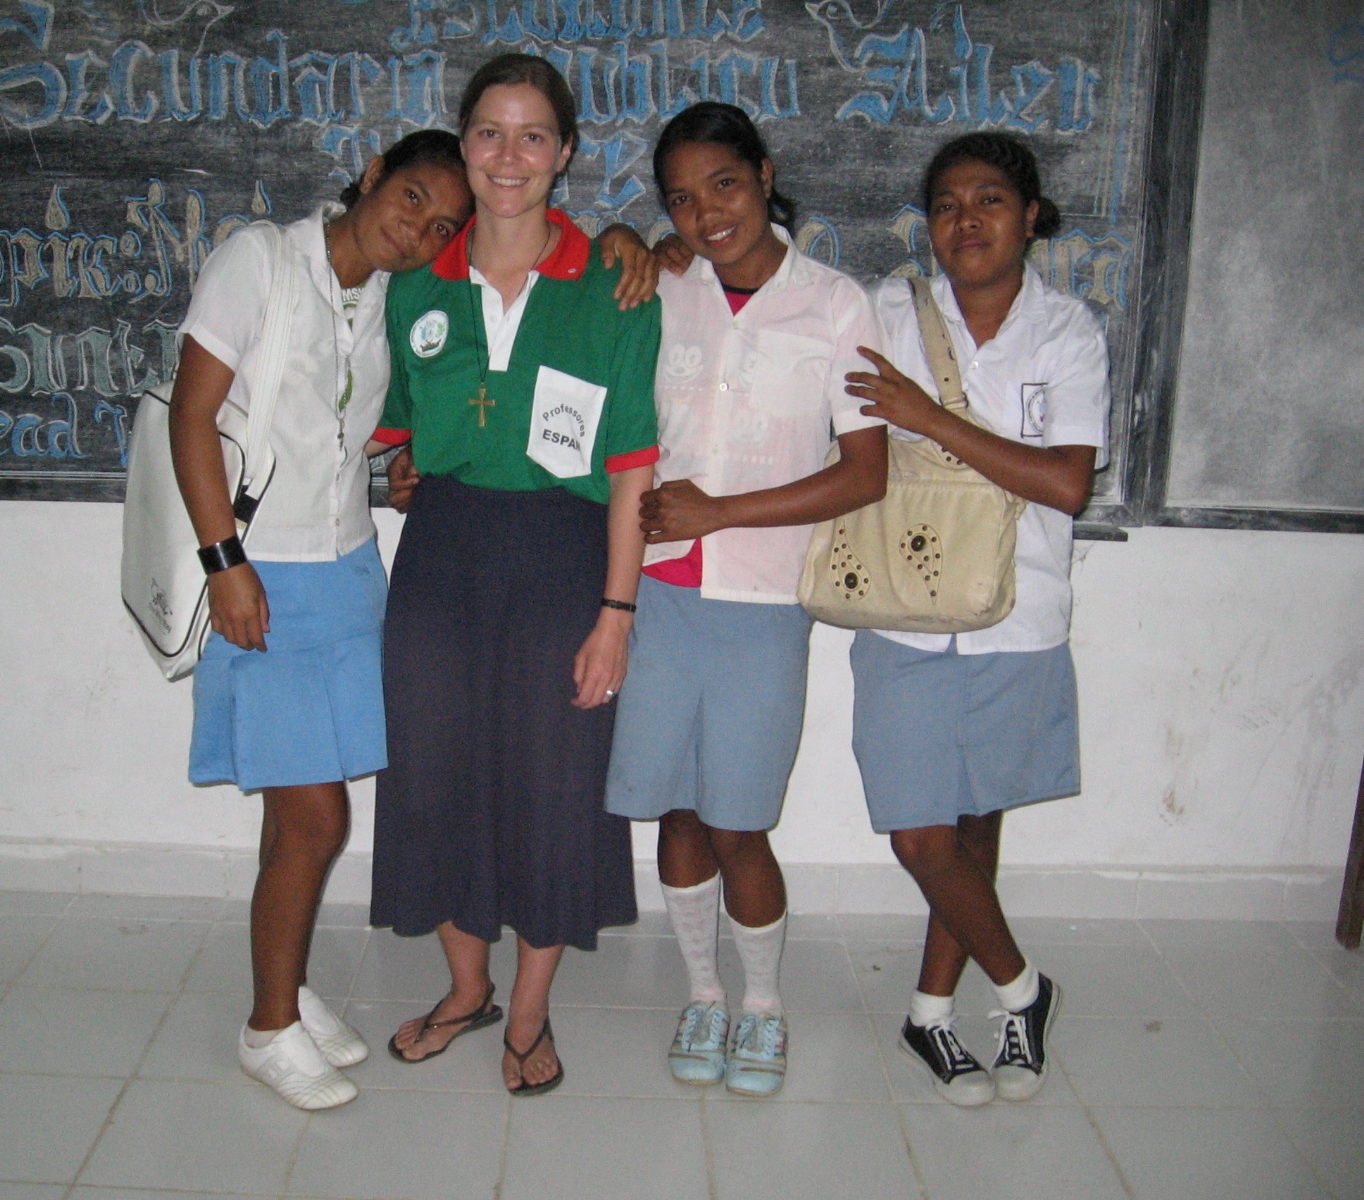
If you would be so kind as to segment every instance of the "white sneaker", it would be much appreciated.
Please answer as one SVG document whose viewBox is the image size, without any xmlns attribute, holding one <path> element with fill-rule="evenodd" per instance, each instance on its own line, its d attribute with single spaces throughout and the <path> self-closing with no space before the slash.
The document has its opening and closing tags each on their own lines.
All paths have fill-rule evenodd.
<svg viewBox="0 0 1364 1200">
<path fill-rule="evenodd" d="M 319 1110 L 337 1107 L 354 1099 L 359 1094 L 356 1085 L 329 1065 L 301 1023 L 295 1022 L 275 1035 L 271 1042 L 259 1049 L 250 1048 L 245 1039 L 245 1026 L 239 1035 L 238 1056 L 243 1071 L 252 1078 L 270 1087 L 288 1103 L 303 1110 Z"/>
<path fill-rule="evenodd" d="M 298 1003 L 301 1023 L 332 1068 L 342 1068 L 357 1065 L 369 1056 L 369 1048 L 357 1031 L 334 1013 L 312 989 L 305 985 L 299 988 Z"/>
</svg>

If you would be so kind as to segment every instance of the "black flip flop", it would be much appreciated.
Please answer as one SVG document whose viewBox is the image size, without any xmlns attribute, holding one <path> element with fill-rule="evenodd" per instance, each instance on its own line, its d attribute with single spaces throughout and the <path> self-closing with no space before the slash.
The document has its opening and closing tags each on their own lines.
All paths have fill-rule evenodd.
<svg viewBox="0 0 1364 1200">
<path fill-rule="evenodd" d="M 408 1065 L 416 1065 L 440 1055 L 459 1037 L 469 1032 L 494 1024 L 503 1018 L 503 1009 L 491 1002 L 495 987 L 490 983 L 484 999 L 478 1008 L 460 1016 L 437 1021 L 432 1019 L 439 1007 L 439 1003 L 425 1018 L 418 1040 L 428 1031 L 465 1023 L 465 1027 L 456 1033 L 441 1047 L 416 1059 L 407 1057 L 397 1045 L 395 1033 L 388 1043 L 388 1050 L 395 1059 Z"/>
<path fill-rule="evenodd" d="M 530 1046 L 523 1052 L 514 1049 L 506 1033 L 503 1039 L 505 1049 L 516 1059 L 521 1075 L 521 1082 L 518 1086 L 507 1089 L 511 1095 L 526 1097 L 544 1094 L 554 1089 L 563 1081 L 565 1072 L 561 1060 L 557 1073 L 549 1079 L 536 1084 L 526 1084 L 524 1077 L 524 1064 L 547 1036 L 553 1041 L 553 1035 L 549 1019 L 547 1017 L 541 1030 Z"/>
</svg>

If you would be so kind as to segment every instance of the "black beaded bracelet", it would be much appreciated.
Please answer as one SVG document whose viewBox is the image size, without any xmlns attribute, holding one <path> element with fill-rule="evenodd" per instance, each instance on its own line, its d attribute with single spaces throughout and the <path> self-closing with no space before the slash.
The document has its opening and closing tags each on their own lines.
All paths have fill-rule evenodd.
<svg viewBox="0 0 1364 1200">
<path fill-rule="evenodd" d="M 247 562 L 247 557 L 239 537 L 235 535 L 229 538 L 199 549 L 198 555 L 206 575 L 210 575 Z"/>
<path fill-rule="evenodd" d="M 600 604 L 604 607 L 631 613 L 637 612 L 637 605 L 633 603 L 618 600 L 610 598 L 603 598 Z"/>
</svg>

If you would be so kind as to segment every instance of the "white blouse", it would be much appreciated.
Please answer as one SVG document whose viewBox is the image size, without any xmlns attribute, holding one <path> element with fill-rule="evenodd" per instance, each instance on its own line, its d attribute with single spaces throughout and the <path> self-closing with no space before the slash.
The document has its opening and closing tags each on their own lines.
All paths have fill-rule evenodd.
<svg viewBox="0 0 1364 1200">
<path fill-rule="evenodd" d="M 883 424 L 858 412 L 862 402 L 844 392 L 844 373 L 869 367 L 856 347 L 882 348 L 883 334 L 866 293 L 856 281 L 800 253 L 780 226 L 773 229 L 789 248 L 778 270 L 734 315 L 711 263 L 698 255 L 681 278 L 664 272 L 658 285 L 663 304 L 661 345 L 655 383 L 660 449 L 655 481 L 687 479 L 715 497 L 781 486 L 820 471 L 833 436 Z M 805 526 L 724 529 L 703 538 L 702 596 L 723 600 L 793 604 L 812 528 Z M 646 546 L 646 565 L 686 555 L 690 541 Z"/>
<path fill-rule="evenodd" d="M 364 284 L 350 321 L 343 306 L 341 290 L 327 259 L 322 224 L 344 210 L 331 203 L 285 228 L 285 241 L 297 273 L 299 297 L 289 330 L 290 355 L 285 363 L 270 436 L 277 467 L 253 522 L 249 547 L 251 558 L 278 561 L 329 561 L 351 552 L 376 534 L 369 504 L 369 466 L 364 450 L 381 414 L 389 379 L 389 360 L 383 319 L 388 273 L 374 272 Z M 227 398 L 248 410 L 260 346 L 261 321 L 270 291 L 273 265 L 265 230 L 248 226 L 233 233 L 205 262 L 179 333 L 189 336 L 235 372 Z M 350 399 L 341 407 L 350 374 Z"/>
</svg>

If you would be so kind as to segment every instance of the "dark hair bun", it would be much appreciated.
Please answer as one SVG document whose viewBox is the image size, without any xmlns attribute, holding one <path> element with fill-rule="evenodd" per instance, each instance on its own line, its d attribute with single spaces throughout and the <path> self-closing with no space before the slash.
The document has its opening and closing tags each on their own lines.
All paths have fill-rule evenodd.
<svg viewBox="0 0 1364 1200">
<path fill-rule="evenodd" d="M 1050 198 L 1044 196 L 1038 198 L 1038 211 L 1034 222 L 1033 231 L 1035 237 L 1046 239 L 1054 236 L 1061 230 L 1061 217 L 1058 207 Z"/>
</svg>

